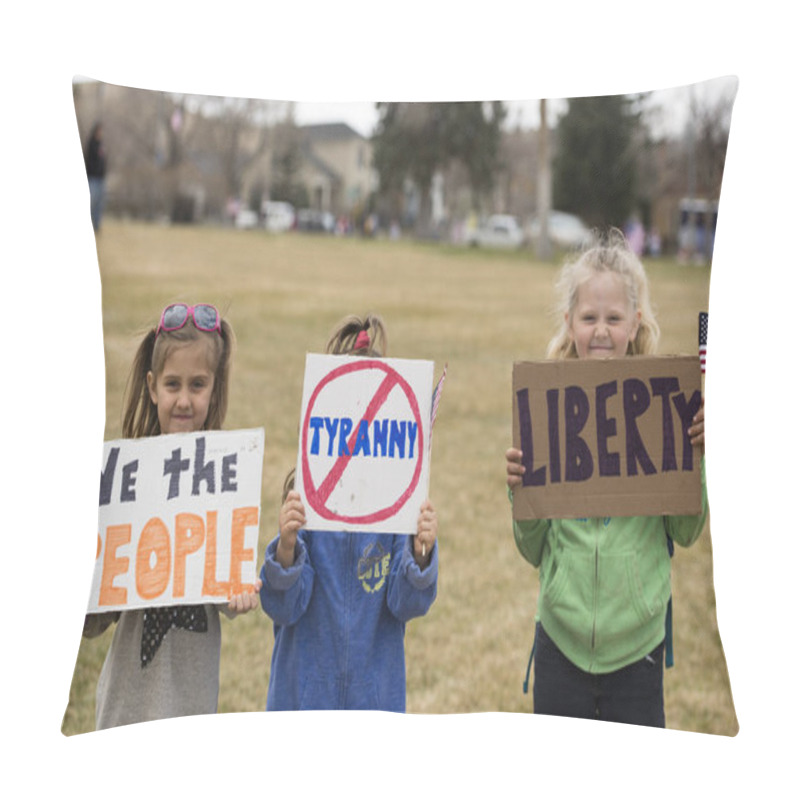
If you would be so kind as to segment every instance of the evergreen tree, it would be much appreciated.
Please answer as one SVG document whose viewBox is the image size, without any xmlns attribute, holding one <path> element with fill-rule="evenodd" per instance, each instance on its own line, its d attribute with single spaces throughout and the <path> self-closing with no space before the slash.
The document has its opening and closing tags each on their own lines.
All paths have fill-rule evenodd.
<svg viewBox="0 0 800 800">
<path fill-rule="evenodd" d="M 637 98 L 618 95 L 570 99 L 567 113 L 559 120 L 556 139 L 557 153 L 553 162 L 553 200 L 556 208 L 579 215 L 590 225 L 603 228 L 610 225 L 622 227 L 635 207 L 637 187 L 637 172 L 634 139 L 640 120 Z"/>
</svg>

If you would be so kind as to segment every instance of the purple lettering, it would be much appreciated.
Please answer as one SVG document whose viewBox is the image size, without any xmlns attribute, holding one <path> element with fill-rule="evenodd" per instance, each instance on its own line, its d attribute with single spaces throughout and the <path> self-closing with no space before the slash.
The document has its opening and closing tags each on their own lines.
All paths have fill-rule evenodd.
<svg viewBox="0 0 800 800">
<path fill-rule="evenodd" d="M 607 442 L 610 437 L 616 436 L 617 432 L 616 419 L 607 417 L 606 403 L 609 398 L 618 392 L 617 380 L 596 386 L 596 414 L 598 470 L 600 476 L 620 476 L 620 456 L 618 452 L 609 452 Z"/>
<path fill-rule="evenodd" d="M 579 436 L 589 417 L 589 401 L 585 392 L 578 386 L 565 387 L 564 396 L 565 422 L 565 481 L 583 481 L 591 477 L 593 470 L 593 461 L 590 450 L 584 439 Z"/>
<path fill-rule="evenodd" d="M 549 439 L 550 461 L 550 477 L 551 483 L 559 483 L 561 479 L 560 454 L 558 401 L 559 389 L 551 389 L 546 392 L 548 411 L 548 423 Z"/>
<path fill-rule="evenodd" d="M 654 397 L 662 397 L 662 435 L 663 443 L 662 472 L 677 471 L 677 462 L 675 448 L 675 438 L 671 407 L 669 397 L 673 393 L 678 392 L 680 387 L 678 379 L 674 377 L 666 378 L 651 378 L 650 383 Z"/>
<path fill-rule="evenodd" d="M 699 390 L 694 392 L 687 403 L 684 392 L 673 397 L 673 401 L 680 417 L 683 436 L 683 444 L 682 471 L 692 471 L 693 467 L 693 449 L 687 429 L 691 426 L 693 417 L 699 409 L 701 404 L 701 394 Z"/>
<path fill-rule="evenodd" d="M 623 402 L 625 419 L 626 439 L 627 474 L 633 476 L 638 474 L 637 460 L 641 466 L 644 474 L 656 474 L 656 469 L 647 452 L 637 427 L 636 418 L 644 413 L 650 405 L 650 396 L 646 386 L 641 380 L 634 378 L 623 381 Z"/>
<path fill-rule="evenodd" d="M 534 447 L 528 389 L 522 389 L 517 392 L 517 398 L 520 440 L 520 448 L 522 452 L 522 465 L 526 468 L 522 478 L 522 486 L 545 486 L 546 479 L 545 474 L 546 468 L 543 466 L 534 471 Z"/>
</svg>

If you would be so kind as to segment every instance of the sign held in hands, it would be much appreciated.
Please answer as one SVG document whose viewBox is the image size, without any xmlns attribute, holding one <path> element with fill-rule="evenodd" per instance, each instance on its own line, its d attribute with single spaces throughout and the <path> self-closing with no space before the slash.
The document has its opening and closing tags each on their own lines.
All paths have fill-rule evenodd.
<svg viewBox="0 0 800 800">
<path fill-rule="evenodd" d="M 97 553 L 88 613 L 156 606 L 226 602 L 229 596 L 254 589 L 265 431 L 258 429 L 233 431 L 208 431 L 105 442 L 100 484 Z"/>
<path fill-rule="evenodd" d="M 434 365 L 431 361 L 308 354 L 306 361 L 295 486 L 304 502 L 308 529 L 363 532 L 415 533 L 419 510 L 428 493 L 430 468 L 431 389 Z"/>
<path fill-rule="evenodd" d="M 686 432 L 701 403 L 699 358 L 686 356 L 632 357 L 603 360 L 570 360 L 514 363 L 513 373 L 513 444 L 523 452 L 524 483 L 514 491 L 513 512 L 515 519 L 566 518 L 700 513 L 701 507 L 700 451 L 691 445 Z"/>
</svg>

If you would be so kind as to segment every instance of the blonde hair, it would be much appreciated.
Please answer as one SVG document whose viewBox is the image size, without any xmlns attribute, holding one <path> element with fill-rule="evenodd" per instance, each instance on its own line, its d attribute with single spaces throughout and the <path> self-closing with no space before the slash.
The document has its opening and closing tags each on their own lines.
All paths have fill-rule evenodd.
<svg viewBox="0 0 800 800">
<path fill-rule="evenodd" d="M 627 355 L 652 354 L 656 352 L 660 331 L 651 306 L 647 276 L 640 260 L 630 248 L 624 235 L 619 229 L 611 228 L 604 237 L 600 237 L 577 257 L 565 263 L 560 272 L 556 285 L 558 305 L 556 310 L 560 321 L 558 331 L 548 345 L 547 358 L 557 359 L 577 358 L 575 344 L 570 334 L 570 328 L 580 286 L 597 273 L 609 272 L 618 275 L 622 280 L 631 308 L 642 313 L 635 339 L 628 343 Z"/>
<path fill-rule="evenodd" d="M 385 327 L 381 317 L 375 314 L 369 314 L 362 319 L 354 315 L 344 318 L 333 331 L 326 345 L 325 354 L 337 354 L 360 355 L 372 357 L 385 357 L 387 350 L 387 339 Z M 366 332 L 369 336 L 369 347 L 356 347 L 358 337 L 361 332 Z"/>
<path fill-rule="evenodd" d="M 195 341 L 202 341 L 207 344 L 209 365 L 214 375 L 214 384 L 208 414 L 202 430 L 215 430 L 221 428 L 227 412 L 229 375 L 235 339 L 232 327 L 222 318 L 219 332 L 200 331 L 194 325 L 193 319 L 189 318 L 183 327 L 174 331 L 162 331 L 157 337 L 155 328 L 149 330 L 137 349 L 126 389 L 122 429 L 124 438 L 136 438 L 161 434 L 156 404 L 151 399 L 147 383 L 147 373 L 151 372 L 158 378 L 168 357 L 175 349 Z"/>
</svg>

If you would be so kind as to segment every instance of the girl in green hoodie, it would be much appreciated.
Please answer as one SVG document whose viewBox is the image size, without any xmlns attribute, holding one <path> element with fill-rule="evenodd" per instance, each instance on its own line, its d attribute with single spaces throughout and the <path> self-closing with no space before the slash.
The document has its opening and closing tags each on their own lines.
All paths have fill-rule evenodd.
<svg viewBox="0 0 800 800">
<path fill-rule="evenodd" d="M 534 655 L 534 713 L 548 714 L 664 727 L 663 656 L 667 607 L 671 593 L 669 540 L 688 547 L 699 537 L 707 519 L 704 464 L 702 465 L 702 510 L 699 515 L 514 521 L 515 542 L 523 557 L 541 571 Z M 619 231 L 612 230 L 606 239 L 563 267 L 558 285 L 562 316 L 561 327 L 548 348 L 548 358 L 608 358 L 655 353 L 660 332 L 650 305 L 645 270 Z M 508 489 L 511 494 L 523 481 L 522 451 L 512 447 L 506 452 Z M 702 404 L 688 432 L 694 446 L 704 447 L 704 413 Z"/>
</svg>

